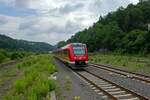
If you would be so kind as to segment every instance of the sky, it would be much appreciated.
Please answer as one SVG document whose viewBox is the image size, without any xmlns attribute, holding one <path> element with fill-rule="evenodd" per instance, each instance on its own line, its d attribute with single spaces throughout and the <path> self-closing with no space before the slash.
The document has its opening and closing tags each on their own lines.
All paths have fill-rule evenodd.
<svg viewBox="0 0 150 100">
<path fill-rule="evenodd" d="M 0 0 L 0 34 L 8 35 L 9 36 L 16 39 L 22 39 L 31 41 L 44 42 L 51 43 L 49 44 L 55 45 L 57 42 L 68 39 L 77 32 L 89 27 L 90 26 L 92 26 L 94 22 L 98 21 L 99 17 L 99 16 L 103 16 L 107 14 L 109 12 L 114 11 L 121 6 L 125 7 L 129 4 L 131 3 L 136 4 L 140 0 Z"/>
</svg>

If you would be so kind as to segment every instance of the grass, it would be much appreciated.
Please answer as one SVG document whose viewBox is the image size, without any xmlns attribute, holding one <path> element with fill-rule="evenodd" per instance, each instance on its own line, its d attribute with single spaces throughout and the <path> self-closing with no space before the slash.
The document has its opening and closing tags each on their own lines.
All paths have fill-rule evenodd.
<svg viewBox="0 0 150 100">
<path fill-rule="evenodd" d="M 3 83 L 3 80 L 1 78 L 0 80 L 0 85 L 4 84 Z"/>
<path fill-rule="evenodd" d="M 123 55 L 107 54 L 95 54 L 97 55 L 93 55 L 89 57 L 89 60 L 97 63 L 104 64 L 112 65 L 114 67 L 120 68 L 134 72 L 142 73 L 150 75 L 150 58 L 146 57 L 133 56 L 129 55 Z"/>
<path fill-rule="evenodd" d="M 66 76 L 65 79 L 65 84 L 64 89 L 68 91 L 71 91 L 72 87 L 72 85 L 71 80 L 69 76 Z"/>
<path fill-rule="evenodd" d="M 49 80 L 48 77 L 53 73 L 56 71 L 55 66 L 53 64 L 53 60 L 51 56 L 45 55 L 39 55 L 37 56 L 33 56 L 26 58 L 25 59 L 22 63 L 17 64 L 17 68 L 20 72 L 20 75 L 14 83 L 9 91 L 5 94 L 4 99 L 5 100 L 37 100 L 41 100 L 46 98 L 46 96 L 50 91 L 55 90 L 55 84 L 54 80 Z"/>
</svg>

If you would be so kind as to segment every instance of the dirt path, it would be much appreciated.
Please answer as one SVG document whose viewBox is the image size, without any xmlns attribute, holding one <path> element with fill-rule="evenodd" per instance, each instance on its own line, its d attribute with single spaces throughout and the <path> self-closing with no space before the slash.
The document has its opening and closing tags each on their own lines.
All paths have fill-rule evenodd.
<svg viewBox="0 0 150 100">
<path fill-rule="evenodd" d="M 4 94 L 5 92 L 6 94 L 6 92 L 11 86 L 14 81 L 18 75 L 19 73 L 15 65 L 16 65 L 17 61 L 12 61 L 14 62 L 10 62 L 5 64 L 1 64 L 0 67 L 0 100 L 1 100 Z"/>
</svg>

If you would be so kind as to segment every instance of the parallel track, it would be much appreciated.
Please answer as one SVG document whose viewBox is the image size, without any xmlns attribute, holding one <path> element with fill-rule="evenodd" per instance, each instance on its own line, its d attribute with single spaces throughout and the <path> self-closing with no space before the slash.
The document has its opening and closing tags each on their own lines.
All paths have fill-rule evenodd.
<svg viewBox="0 0 150 100">
<path fill-rule="evenodd" d="M 125 76 L 129 77 L 135 80 L 137 80 L 143 83 L 147 83 L 145 84 L 150 85 L 150 76 L 140 74 L 127 71 L 115 68 L 110 67 L 106 65 L 92 63 L 90 65 L 93 67 L 99 68 L 110 72 Z"/>
<path fill-rule="evenodd" d="M 148 98 L 137 93 L 133 91 L 123 87 L 115 83 L 110 81 L 95 74 L 86 70 L 87 69 L 85 69 L 81 71 L 77 70 L 73 70 L 76 74 L 80 76 L 80 78 L 81 78 L 95 90 L 95 92 L 96 92 L 105 100 L 148 100 Z M 65 64 L 61 59 L 56 57 L 59 60 Z"/>
<path fill-rule="evenodd" d="M 119 85 L 103 78 L 86 70 L 82 71 L 75 71 L 75 73 L 76 73 L 88 83 L 92 88 L 93 89 L 99 94 L 100 94 L 102 98 L 107 100 L 111 99 L 116 100 L 147 100 L 149 99 L 145 97 L 134 92 Z"/>
</svg>

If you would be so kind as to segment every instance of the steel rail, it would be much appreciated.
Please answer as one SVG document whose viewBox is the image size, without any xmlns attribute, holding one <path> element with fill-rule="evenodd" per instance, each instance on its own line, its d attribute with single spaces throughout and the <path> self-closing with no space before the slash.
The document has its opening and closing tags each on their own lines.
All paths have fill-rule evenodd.
<svg viewBox="0 0 150 100">
<path fill-rule="evenodd" d="M 107 82 L 114 85 L 115 86 L 133 95 L 137 97 L 141 100 L 148 100 L 148 98 L 137 93 L 128 89 L 117 84 L 113 82 L 99 76 L 86 70 L 85 69 L 86 72 L 94 76 Z"/>
<path fill-rule="evenodd" d="M 119 100 L 111 94 L 106 91 L 100 87 L 90 80 L 78 72 L 74 72 L 76 73 L 81 77 L 91 84 L 99 90 L 103 92 L 104 94 L 108 96 L 112 99 L 115 100 Z"/>
<path fill-rule="evenodd" d="M 133 91 L 119 85 L 113 82 L 99 76 L 86 70 L 85 68 L 83 71 L 88 73 L 99 79 L 109 83 L 110 84 L 114 85 L 112 86 L 116 86 L 116 87 L 121 89 L 121 90 L 131 94 L 132 96 L 136 97 L 141 100 L 150 100 L 148 98 L 137 93 Z M 102 92 L 110 98 L 114 100 L 118 100 L 119 99 L 116 97 L 114 97 L 116 96 L 110 93 L 104 89 L 102 88 L 98 85 L 89 79 L 85 77 L 87 76 L 82 75 L 79 71 L 75 71 L 73 70 L 75 73 L 81 77 L 87 82 L 91 84 L 96 88 Z M 60 58 L 56 57 L 54 57 L 63 63 L 65 64 Z M 130 99 L 132 100 L 132 98 Z"/>
<path fill-rule="evenodd" d="M 150 80 L 145 79 L 147 78 L 150 79 L 150 76 L 148 76 L 144 75 L 131 72 L 119 69 L 110 67 L 106 65 L 99 64 L 91 63 L 90 65 L 94 67 L 98 68 L 109 71 L 115 73 L 126 76 L 131 75 L 133 75 L 131 77 L 137 80 L 143 81 L 149 84 L 150 84 Z"/>
</svg>

